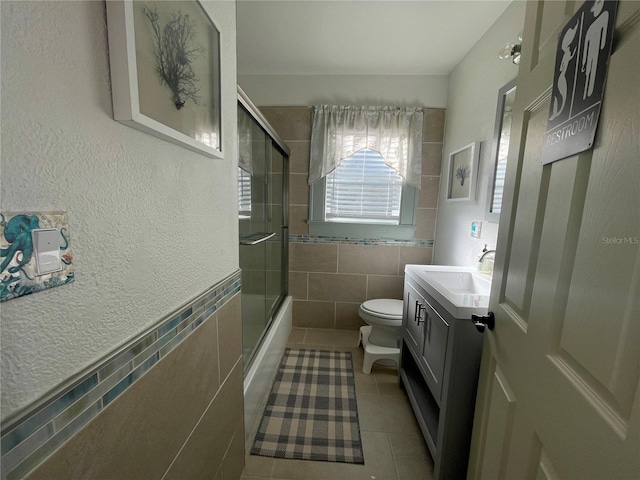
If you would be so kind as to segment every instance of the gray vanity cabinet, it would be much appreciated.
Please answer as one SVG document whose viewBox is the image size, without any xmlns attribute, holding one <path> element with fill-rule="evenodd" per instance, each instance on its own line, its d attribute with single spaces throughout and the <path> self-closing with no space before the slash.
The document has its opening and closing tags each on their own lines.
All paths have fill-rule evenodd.
<svg viewBox="0 0 640 480">
<path fill-rule="evenodd" d="M 403 338 L 401 352 L 400 383 L 406 391 L 434 461 L 434 479 L 463 479 L 466 475 L 483 335 L 477 331 L 470 319 L 455 319 L 445 310 L 407 273 L 405 277 L 403 323 Z"/>
<path fill-rule="evenodd" d="M 404 314 L 405 334 L 405 339 L 416 356 L 416 360 L 424 374 L 424 378 L 435 398 L 436 402 L 440 403 L 449 325 L 426 300 L 424 293 L 419 292 L 413 284 L 407 283 L 405 290 L 406 303 L 405 301 L 406 316 Z"/>
</svg>

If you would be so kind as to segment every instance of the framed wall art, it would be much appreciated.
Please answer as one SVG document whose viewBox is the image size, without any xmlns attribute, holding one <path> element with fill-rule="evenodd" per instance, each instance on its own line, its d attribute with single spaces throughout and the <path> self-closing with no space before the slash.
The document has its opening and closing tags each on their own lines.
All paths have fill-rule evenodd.
<svg viewBox="0 0 640 480">
<path fill-rule="evenodd" d="M 114 114 L 115 120 L 193 151 L 215 158 L 222 158 L 221 133 L 220 34 L 214 23 L 198 1 L 111 0 L 107 2 L 107 15 Z"/>
<path fill-rule="evenodd" d="M 475 200 L 477 176 L 480 148 L 480 142 L 474 142 L 449 154 L 449 171 L 447 189 L 447 200 L 460 201 Z"/>
</svg>

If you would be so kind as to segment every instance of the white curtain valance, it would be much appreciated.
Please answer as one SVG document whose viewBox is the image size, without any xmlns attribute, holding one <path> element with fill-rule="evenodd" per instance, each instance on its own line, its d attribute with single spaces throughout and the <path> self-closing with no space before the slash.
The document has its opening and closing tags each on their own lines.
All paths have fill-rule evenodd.
<svg viewBox="0 0 640 480">
<path fill-rule="evenodd" d="M 419 107 L 398 108 L 394 107 L 367 107 L 322 105 L 312 107 L 312 130 L 311 139 L 309 184 L 323 178 L 337 168 L 343 159 L 350 157 L 359 150 L 370 149 L 379 152 L 387 165 L 395 170 L 404 178 L 406 183 L 419 189 L 421 184 L 422 143 L 423 127 L 423 109 Z"/>
</svg>

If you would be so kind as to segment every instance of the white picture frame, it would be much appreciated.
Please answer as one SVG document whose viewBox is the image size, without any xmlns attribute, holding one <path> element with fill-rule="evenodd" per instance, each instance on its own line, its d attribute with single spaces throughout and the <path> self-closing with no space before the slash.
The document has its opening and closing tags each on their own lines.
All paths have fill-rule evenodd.
<svg viewBox="0 0 640 480">
<path fill-rule="evenodd" d="M 452 201 L 474 201 L 476 198 L 476 188 L 478 167 L 480 150 L 480 142 L 474 142 L 450 153 L 449 158 L 449 162 L 447 188 L 447 200 Z"/>
<path fill-rule="evenodd" d="M 201 4 L 197 0 L 179 1 L 156 1 L 108 0 L 107 4 L 107 15 L 114 119 L 124 124 L 211 158 L 223 158 L 222 144 L 222 133 L 220 32 Z M 182 50 L 185 54 L 177 57 L 166 54 L 168 50 L 163 48 L 167 36 L 163 34 L 167 28 L 191 29 L 190 34 L 180 36 Z M 169 68 L 177 69 L 185 66 L 188 62 L 187 70 L 181 68 L 179 80 L 174 80 L 177 75 L 163 74 Z"/>
</svg>

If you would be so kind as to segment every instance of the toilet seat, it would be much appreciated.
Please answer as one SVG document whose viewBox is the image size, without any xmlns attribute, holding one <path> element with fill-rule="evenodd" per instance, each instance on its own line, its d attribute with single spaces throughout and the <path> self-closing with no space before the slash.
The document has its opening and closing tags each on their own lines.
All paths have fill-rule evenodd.
<svg viewBox="0 0 640 480">
<path fill-rule="evenodd" d="M 363 302 L 360 306 L 359 311 L 360 316 L 365 320 L 370 320 L 381 325 L 396 326 L 402 322 L 403 306 L 402 300 L 392 299 L 374 299 Z"/>
</svg>

